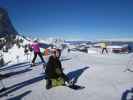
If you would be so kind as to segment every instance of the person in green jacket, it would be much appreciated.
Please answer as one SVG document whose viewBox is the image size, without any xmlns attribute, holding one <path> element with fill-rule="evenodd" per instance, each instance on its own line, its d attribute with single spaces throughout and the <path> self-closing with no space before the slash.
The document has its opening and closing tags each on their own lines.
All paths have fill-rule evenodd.
<svg viewBox="0 0 133 100">
<path fill-rule="evenodd" d="M 105 50 L 108 55 L 107 45 L 104 41 L 102 44 L 101 42 L 102 54 L 103 54 L 104 52 Z"/>
</svg>

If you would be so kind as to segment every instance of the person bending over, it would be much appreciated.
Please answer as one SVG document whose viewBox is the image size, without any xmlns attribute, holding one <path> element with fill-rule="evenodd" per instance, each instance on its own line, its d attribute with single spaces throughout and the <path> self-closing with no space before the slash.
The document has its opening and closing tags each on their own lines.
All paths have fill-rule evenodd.
<svg viewBox="0 0 133 100">
<path fill-rule="evenodd" d="M 32 43 L 31 47 L 32 47 L 34 52 L 34 56 L 32 60 L 32 66 L 36 65 L 35 64 L 35 61 L 37 57 L 37 54 L 41 59 L 42 61 L 44 66 L 45 66 L 45 62 L 42 55 L 40 51 L 40 46 L 37 40 L 36 40 Z"/>
</svg>

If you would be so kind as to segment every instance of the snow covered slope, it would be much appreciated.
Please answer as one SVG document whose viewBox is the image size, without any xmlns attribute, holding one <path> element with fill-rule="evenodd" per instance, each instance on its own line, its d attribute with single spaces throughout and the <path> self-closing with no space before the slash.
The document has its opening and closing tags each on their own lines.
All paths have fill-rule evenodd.
<svg viewBox="0 0 133 100">
<path fill-rule="evenodd" d="M 46 90 L 45 87 L 46 83 L 45 78 L 45 74 L 42 65 L 39 65 L 32 68 L 30 68 L 30 64 L 25 61 L 17 63 L 16 63 L 0 68 L 0 73 L 9 75 L 11 76 L 3 80 L 3 82 L 7 88 L 8 89 L 4 92 L 0 93 L 0 100 L 121 100 L 122 94 L 128 89 L 129 89 L 133 88 L 133 73 L 131 72 L 125 72 L 126 67 L 130 57 L 132 57 L 133 54 L 111 54 L 107 55 L 93 54 L 88 54 L 79 52 L 75 51 L 77 52 L 69 52 L 71 53 L 64 52 L 61 59 L 65 74 L 66 73 L 72 80 L 72 78 L 76 79 L 77 85 L 84 86 L 85 88 L 79 90 L 75 90 L 67 87 L 65 86 L 61 86 L 55 87 L 49 90 Z M 40 61 L 40 59 L 37 60 Z"/>
</svg>

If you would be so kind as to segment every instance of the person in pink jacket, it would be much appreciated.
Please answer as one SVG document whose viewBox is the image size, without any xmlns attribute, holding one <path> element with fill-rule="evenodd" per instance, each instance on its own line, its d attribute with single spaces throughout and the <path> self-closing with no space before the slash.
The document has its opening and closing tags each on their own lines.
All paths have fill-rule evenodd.
<svg viewBox="0 0 133 100">
<path fill-rule="evenodd" d="M 40 46 L 37 40 L 36 40 L 32 43 L 31 47 L 32 47 L 34 52 L 34 56 L 32 60 L 32 66 L 36 65 L 35 64 L 35 62 L 37 55 L 40 57 L 44 65 L 45 65 L 45 62 L 42 55 L 40 51 Z"/>
</svg>

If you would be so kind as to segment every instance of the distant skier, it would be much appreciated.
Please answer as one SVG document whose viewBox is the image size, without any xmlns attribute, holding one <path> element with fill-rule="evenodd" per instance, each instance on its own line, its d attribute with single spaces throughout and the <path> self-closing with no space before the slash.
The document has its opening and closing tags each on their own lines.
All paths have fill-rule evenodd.
<svg viewBox="0 0 133 100">
<path fill-rule="evenodd" d="M 28 45 L 25 45 L 24 48 L 24 52 L 26 56 L 29 50 L 28 49 Z"/>
<path fill-rule="evenodd" d="M 40 46 L 37 39 L 35 39 L 31 46 L 32 47 L 34 52 L 34 56 L 32 60 L 32 66 L 36 65 L 35 64 L 35 62 L 37 55 L 41 58 L 42 61 L 44 66 L 45 66 L 45 62 L 42 55 L 40 51 Z"/>
<path fill-rule="evenodd" d="M 103 54 L 105 50 L 108 55 L 107 44 L 106 43 L 101 43 L 102 53 Z"/>
<path fill-rule="evenodd" d="M 47 77 L 46 84 L 46 89 L 50 89 L 52 86 L 52 80 L 50 79 L 56 79 L 60 77 L 64 79 L 64 81 L 66 81 L 69 85 L 73 85 L 73 82 L 71 81 L 70 80 L 63 72 L 62 66 L 60 60 L 59 61 L 60 53 L 58 52 L 61 52 L 57 50 L 53 50 L 52 52 L 51 50 L 51 55 L 48 62 L 46 66 L 46 68 L 45 72 Z"/>
</svg>

